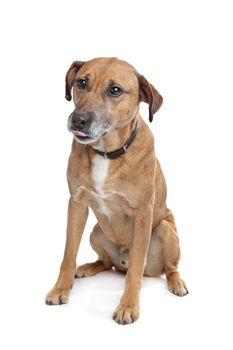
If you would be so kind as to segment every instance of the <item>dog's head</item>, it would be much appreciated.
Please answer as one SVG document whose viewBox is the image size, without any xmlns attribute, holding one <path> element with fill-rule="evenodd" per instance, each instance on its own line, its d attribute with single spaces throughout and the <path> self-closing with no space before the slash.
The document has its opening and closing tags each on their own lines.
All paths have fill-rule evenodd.
<svg viewBox="0 0 233 350">
<path fill-rule="evenodd" d="M 71 114 L 68 121 L 68 127 L 78 141 L 85 144 L 93 142 L 105 135 L 112 129 L 126 125 L 137 115 L 140 101 L 149 103 L 149 119 L 152 123 L 154 113 L 159 109 L 163 101 L 162 97 L 154 87 L 128 63 L 115 58 L 99 58 L 86 62 L 76 61 L 72 63 L 66 75 L 66 100 L 72 100 L 71 91 L 73 87 L 73 100 L 75 105 L 75 109 Z"/>
</svg>

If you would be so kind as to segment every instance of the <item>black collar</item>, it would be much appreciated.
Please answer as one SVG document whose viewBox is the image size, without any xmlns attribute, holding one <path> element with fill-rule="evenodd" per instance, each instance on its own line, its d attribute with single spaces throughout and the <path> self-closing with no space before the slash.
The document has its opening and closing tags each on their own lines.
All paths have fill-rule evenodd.
<svg viewBox="0 0 233 350">
<path fill-rule="evenodd" d="M 134 139 L 136 135 L 137 129 L 137 123 L 136 126 L 134 130 L 132 132 L 130 136 L 124 145 L 124 146 L 119 149 L 115 150 L 117 151 L 108 152 L 104 152 L 97 149 L 93 148 L 94 151 L 100 155 L 108 159 L 113 159 L 117 158 L 122 155 L 125 154 L 129 146 L 130 146 Z"/>
</svg>

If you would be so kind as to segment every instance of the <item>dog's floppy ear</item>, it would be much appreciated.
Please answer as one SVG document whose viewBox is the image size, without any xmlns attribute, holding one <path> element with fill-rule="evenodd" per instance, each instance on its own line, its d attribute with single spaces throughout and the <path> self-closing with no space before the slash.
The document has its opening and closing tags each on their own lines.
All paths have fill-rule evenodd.
<svg viewBox="0 0 233 350">
<path fill-rule="evenodd" d="M 153 116 L 158 110 L 161 106 L 163 102 L 163 98 L 162 97 L 159 93 L 153 86 L 153 85 L 148 82 L 144 76 L 140 75 L 138 76 L 139 86 L 139 96 L 140 102 L 145 102 L 149 104 L 149 121 L 152 122 L 153 120 Z"/>
<path fill-rule="evenodd" d="M 75 76 L 78 71 L 85 63 L 86 62 L 80 61 L 74 61 L 67 72 L 66 75 L 65 82 L 66 80 L 65 94 L 65 98 L 69 101 L 71 101 L 72 98 L 71 94 L 71 90 L 73 86 Z"/>
</svg>

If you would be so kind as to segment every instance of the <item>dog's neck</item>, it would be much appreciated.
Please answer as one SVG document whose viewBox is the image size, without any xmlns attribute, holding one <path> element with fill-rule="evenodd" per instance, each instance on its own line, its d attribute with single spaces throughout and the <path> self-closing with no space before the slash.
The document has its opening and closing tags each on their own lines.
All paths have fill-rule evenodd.
<svg viewBox="0 0 233 350">
<path fill-rule="evenodd" d="M 125 143 L 129 138 L 131 134 L 135 128 L 138 122 L 140 116 L 136 116 L 133 120 L 124 126 L 117 128 L 112 129 L 108 134 L 97 141 L 93 143 L 91 143 L 91 147 L 103 152 L 112 152 L 124 146 Z"/>
</svg>

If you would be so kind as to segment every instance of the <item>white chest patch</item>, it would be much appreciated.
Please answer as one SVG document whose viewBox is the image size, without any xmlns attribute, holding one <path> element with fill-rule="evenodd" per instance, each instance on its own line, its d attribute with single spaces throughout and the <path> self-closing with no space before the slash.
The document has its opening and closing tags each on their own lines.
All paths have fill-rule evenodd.
<svg viewBox="0 0 233 350">
<path fill-rule="evenodd" d="M 92 162 L 92 176 L 95 186 L 96 198 L 98 202 L 100 211 L 104 214 L 110 218 L 110 214 L 111 214 L 109 210 L 106 206 L 104 200 L 104 196 L 105 196 L 104 192 L 104 188 L 105 180 L 108 174 L 108 172 L 109 160 L 97 154 L 93 159 Z"/>
</svg>

